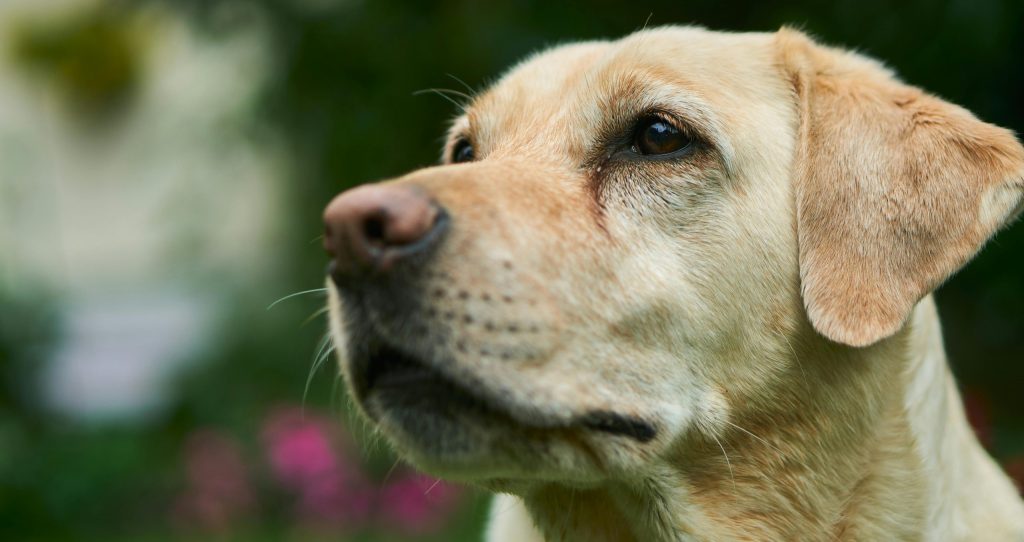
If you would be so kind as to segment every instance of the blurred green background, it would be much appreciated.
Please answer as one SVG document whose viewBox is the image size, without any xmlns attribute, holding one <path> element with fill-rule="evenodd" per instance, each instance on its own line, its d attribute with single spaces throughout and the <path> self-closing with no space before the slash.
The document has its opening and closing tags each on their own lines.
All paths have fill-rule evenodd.
<svg viewBox="0 0 1024 542">
<path fill-rule="evenodd" d="M 349 416 L 331 359 L 324 361 L 323 293 L 314 291 L 271 304 L 286 295 L 322 287 L 325 260 L 319 243 L 321 209 L 338 190 L 435 162 L 451 104 L 436 96 L 413 95 L 425 87 L 482 88 L 515 60 L 546 46 L 573 40 L 621 36 L 646 24 L 695 23 L 722 30 L 773 30 L 786 23 L 885 60 L 908 80 L 1011 130 L 1024 127 L 1024 2 L 1006 0 L 785 2 L 630 2 L 282 0 L 3 1 L 0 13 L 0 540 L 477 540 L 486 511 L 485 496 L 415 474 Z M 1024 225 L 1002 232 L 979 258 L 937 294 L 949 352 L 973 421 L 985 445 L 1019 481 L 1024 473 Z"/>
</svg>

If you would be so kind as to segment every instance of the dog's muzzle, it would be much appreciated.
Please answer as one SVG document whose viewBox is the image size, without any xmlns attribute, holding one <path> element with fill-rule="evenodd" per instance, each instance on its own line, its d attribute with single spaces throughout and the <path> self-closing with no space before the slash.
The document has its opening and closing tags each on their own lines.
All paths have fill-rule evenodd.
<svg viewBox="0 0 1024 542">
<path fill-rule="evenodd" d="M 544 356 L 545 343 L 519 339 L 526 330 L 536 334 L 541 327 L 496 312 L 484 317 L 472 310 L 469 291 L 464 288 L 449 294 L 450 286 L 436 281 L 451 279 L 431 269 L 431 260 L 443 257 L 440 248 L 452 228 L 448 212 L 423 187 L 412 184 L 385 183 L 356 187 L 335 197 L 324 211 L 324 245 L 331 258 L 328 271 L 342 301 L 342 317 L 348 332 L 346 367 L 354 397 L 375 420 L 385 415 L 420 440 L 423 450 L 462 440 L 456 436 L 467 423 L 498 427 L 514 427 L 541 430 L 583 429 L 648 442 L 658 434 L 654 425 L 640 418 L 607 410 L 576 409 L 536 403 L 507 387 L 508 381 L 481 376 L 475 354 L 507 365 Z M 485 299 L 510 304 L 513 297 L 499 293 L 500 288 Z M 513 329 L 515 341 L 495 339 L 500 329 Z M 467 326 L 484 335 L 466 335 Z M 499 325 L 502 317 L 511 318 L 511 324 Z"/>
</svg>

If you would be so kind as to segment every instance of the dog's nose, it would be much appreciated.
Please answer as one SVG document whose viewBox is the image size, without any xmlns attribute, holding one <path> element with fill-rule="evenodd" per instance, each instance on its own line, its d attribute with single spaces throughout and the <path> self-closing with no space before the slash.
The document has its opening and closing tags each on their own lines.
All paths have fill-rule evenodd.
<svg viewBox="0 0 1024 542">
<path fill-rule="evenodd" d="M 428 252 L 442 235 L 447 223 L 447 213 L 423 189 L 414 185 L 377 185 L 362 185 L 344 192 L 333 199 L 324 212 L 325 231 L 324 247 L 333 258 L 330 268 L 331 277 L 339 284 L 367 271 L 386 272 L 400 261 Z"/>
</svg>

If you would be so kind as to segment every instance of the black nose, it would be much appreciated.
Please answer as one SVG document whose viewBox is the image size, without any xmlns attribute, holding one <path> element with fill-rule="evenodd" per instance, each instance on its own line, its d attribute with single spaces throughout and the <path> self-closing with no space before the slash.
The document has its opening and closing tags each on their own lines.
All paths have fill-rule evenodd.
<svg viewBox="0 0 1024 542">
<path fill-rule="evenodd" d="M 412 185 L 375 184 L 361 186 L 344 192 L 333 199 L 324 211 L 325 234 L 324 247 L 332 257 L 331 276 L 339 285 L 368 272 L 385 273 L 391 270 L 397 263 L 428 252 L 436 245 L 447 224 L 447 213 L 422 188 Z"/>
</svg>

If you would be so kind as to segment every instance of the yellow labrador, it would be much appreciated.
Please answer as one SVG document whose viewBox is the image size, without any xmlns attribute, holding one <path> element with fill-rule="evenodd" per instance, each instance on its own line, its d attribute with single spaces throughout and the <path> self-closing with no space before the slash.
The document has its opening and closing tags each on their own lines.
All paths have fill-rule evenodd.
<svg viewBox="0 0 1024 542">
<path fill-rule="evenodd" d="M 528 58 L 468 105 L 451 127 L 442 165 L 340 194 L 325 210 L 326 245 L 333 258 L 329 281 L 331 329 L 352 396 L 361 409 L 406 459 L 429 473 L 498 491 L 487 536 L 492 541 L 562 540 L 1024 540 L 1024 506 L 1010 481 L 980 447 L 967 424 L 945 357 L 931 291 L 972 257 L 992 234 L 1020 210 L 1024 193 L 1024 149 L 1009 131 L 981 122 L 965 110 L 901 82 L 880 62 L 820 44 L 793 30 L 745 35 L 671 26 L 640 32 L 620 40 L 566 45 Z"/>
</svg>

